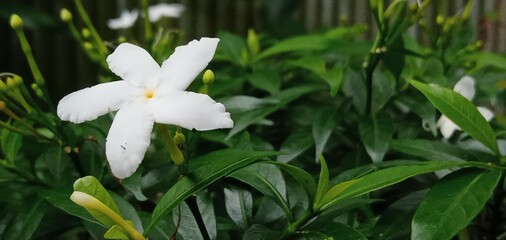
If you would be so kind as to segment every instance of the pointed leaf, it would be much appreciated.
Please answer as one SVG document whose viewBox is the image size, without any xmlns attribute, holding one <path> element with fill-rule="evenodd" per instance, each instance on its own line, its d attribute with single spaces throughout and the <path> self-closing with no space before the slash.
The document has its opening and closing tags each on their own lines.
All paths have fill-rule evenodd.
<svg viewBox="0 0 506 240">
<path fill-rule="evenodd" d="M 306 128 L 294 131 L 290 136 L 288 136 L 282 144 L 279 150 L 280 152 L 285 153 L 277 157 L 277 161 L 287 163 L 294 159 L 305 151 L 313 145 L 314 141 L 311 132 Z"/>
<path fill-rule="evenodd" d="M 371 158 L 373 162 L 381 162 L 385 154 L 388 149 L 388 143 L 391 139 L 393 134 L 393 125 L 391 117 L 387 114 L 380 113 L 375 115 L 360 122 L 359 127 L 360 136 L 363 143 L 365 147 L 367 152 Z"/>
<path fill-rule="evenodd" d="M 318 75 L 327 82 L 330 88 L 330 96 L 335 97 L 340 88 L 343 78 L 345 69 L 342 67 L 338 66 Z"/>
<path fill-rule="evenodd" d="M 319 111 L 317 116 L 313 123 L 312 127 L 312 131 L 316 150 L 315 154 L 315 158 L 316 162 L 317 162 L 324 149 L 325 146 L 332 132 L 337 125 L 338 121 L 338 115 L 336 109 L 332 107 L 327 107 L 329 108 L 324 108 Z"/>
<path fill-rule="evenodd" d="M 458 147 L 454 145 L 448 143 L 437 141 L 433 141 L 422 139 L 410 140 L 412 139 L 398 139 L 400 140 L 395 140 L 390 143 L 391 148 L 400 152 L 423 158 L 427 160 L 446 160 L 453 161 L 466 160 L 470 160 L 471 156 L 465 152 L 465 150 Z"/>
<path fill-rule="evenodd" d="M 4 154 L 6 159 L 11 163 L 14 163 L 15 158 L 22 144 L 22 137 L 20 134 L 9 131 L 2 129 L 1 134 L 1 138 L 0 145 L 1 149 Z"/>
<path fill-rule="evenodd" d="M 416 81 L 412 80 L 411 84 L 420 91 L 431 101 L 434 106 L 457 125 L 464 131 L 498 155 L 500 154 L 497 144 L 495 135 L 490 125 L 473 104 L 463 96 L 457 93 L 452 90 L 436 86 L 429 85 Z"/>
<path fill-rule="evenodd" d="M 367 238 L 361 233 L 355 229 L 349 226 L 331 221 L 321 225 L 317 228 L 313 230 L 304 231 L 303 235 L 306 239 L 311 240 L 328 239 L 351 240 L 367 240 Z"/>
<path fill-rule="evenodd" d="M 329 180 L 329 171 L 327 166 L 326 161 L 322 155 L 320 155 L 320 160 L 321 168 L 316 192 L 315 203 L 314 201 L 315 206 L 319 206 L 320 205 L 323 198 L 327 192 Z M 314 207 L 317 208 L 319 207 Z"/>
<path fill-rule="evenodd" d="M 311 174 L 302 169 L 292 165 L 278 162 L 270 162 L 280 167 L 281 169 L 289 174 L 303 187 L 306 192 L 307 196 L 308 194 L 308 199 L 310 203 L 315 199 L 317 186 L 313 177 Z"/>
<path fill-rule="evenodd" d="M 10 223 L 2 236 L 2 239 L 14 239 L 25 240 L 32 239 L 32 235 L 35 231 L 39 225 L 46 211 L 46 204 L 44 200 L 40 198 L 36 198 L 24 203 L 24 207 L 17 211 L 14 218 Z"/>
<path fill-rule="evenodd" d="M 226 176 L 237 170 L 256 162 L 261 161 L 261 159 L 269 156 L 273 156 L 277 154 L 277 152 L 258 151 L 252 151 L 236 149 L 227 149 L 210 153 L 192 161 L 193 164 L 200 162 L 199 167 L 183 178 L 178 181 L 175 185 L 166 192 L 154 210 L 152 217 L 152 221 L 145 230 L 147 234 L 156 224 L 159 221 L 175 207 L 190 195 L 209 185 L 217 180 Z"/>
<path fill-rule="evenodd" d="M 257 60 L 274 55 L 282 53 L 294 51 L 315 50 L 321 50 L 326 48 L 328 40 L 325 37 L 316 35 L 303 35 L 301 36 L 297 36 L 288 38 L 261 52 L 258 56 Z"/>
<path fill-rule="evenodd" d="M 225 204 L 226 209 L 229 216 L 234 222 L 238 226 L 242 229 L 246 230 L 247 229 L 252 218 L 253 200 L 251 192 L 249 191 L 237 188 L 224 188 Z"/>
<path fill-rule="evenodd" d="M 121 227 L 117 225 L 113 225 L 104 235 L 104 238 L 107 239 L 116 239 L 125 240 L 129 240 L 129 238 L 128 236 Z"/>
<path fill-rule="evenodd" d="M 479 213 L 489 199 L 501 177 L 501 170 L 488 171 L 473 169 L 463 169 L 450 174 L 443 178 L 432 187 L 416 211 L 412 223 L 412 230 L 411 239 L 421 239 L 434 240 L 439 239 L 443 240 L 451 238 L 470 223 L 473 218 Z"/>
<path fill-rule="evenodd" d="M 142 192 L 141 186 L 142 176 L 141 171 L 136 171 L 133 175 L 127 178 L 122 181 L 122 185 L 129 191 L 131 192 L 138 201 L 143 201 L 147 200 L 147 198 Z"/>
</svg>

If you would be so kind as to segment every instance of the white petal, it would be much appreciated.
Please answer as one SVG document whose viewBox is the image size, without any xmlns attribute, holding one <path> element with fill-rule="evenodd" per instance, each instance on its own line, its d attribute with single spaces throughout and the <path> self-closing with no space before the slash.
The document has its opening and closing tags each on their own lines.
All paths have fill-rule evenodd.
<svg viewBox="0 0 506 240">
<path fill-rule="evenodd" d="M 138 16 L 138 11 L 136 10 L 132 10 L 131 12 L 127 10 L 123 10 L 119 18 L 111 19 L 110 18 L 107 22 L 107 26 L 111 29 L 124 29 L 133 26 Z"/>
<path fill-rule="evenodd" d="M 167 90 L 185 90 L 195 78 L 208 64 L 213 58 L 219 39 L 217 38 L 201 38 L 200 41 L 194 40 L 184 46 L 180 46 L 176 48 L 174 53 L 166 60 L 162 63 L 161 83 L 159 86 Z"/>
<path fill-rule="evenodd" d="M 494 117 L 494 113 L 489 109 L 488 108 L 479 106 L 480 107 L 477 107 L 478 110 L 484 118 L 488 121 L 489 121 Z"/>
<path fill-rule="evenodd" d="M 148 102 L 148 106 L 154 117 L 155 122 L 180 126 L 189 129 L 194 129 L 203 131 L 208 130 L 233 127 L 233 122 L 228 112 L 226 112 L 224 105 L 216 102 L 207 95 L 190 92 L 177 92 L 165 97 L 152 99 Z"/>
<path fill-rule="evenodd" d="M 449 119 L 446 116 L 442 115 L 438 121 L 437 123 L 437 127 L 439 127 L 442 135 L 443 135 L 444 138 L 448 139 L 451 137 L 455 130 L 460 130 L 460 128 L 454 123 Z"/>
<path fill-rule="evenodd" d="M 463 96 L 469 100 L 472 100 L 475 94 L 475 82 L 474 78 L 471 77 L 466 75 L 459 80 L 454 87 L 454 91 L 458 92 L 459 93 Z"/>
<path fill-rule="evenodd" d="M 113 72 L 120 77 L 136 86 L 152 88 L 158 84 L 160 71 L 160 67 L 147 51 L 140 47 L 129 43 L 122 43 L 117 47 L 113 53 L 108 56 L 106 60 L 112 72 Z"/>
<path fill-rule="evenodd" d="M 125 81 L 115 81 L 112 82 L 100 84 L 71 93 L 60 100 L 57 107 L 57 114 L 62 120 L 69 121 L 76 123 L 93 120 L 100 116 L 112 111 L 119 109 L 121 105 L 138 93 L 141 90 Z"/>
<path fill-rule="evenodd" d="M 106 156 L 114 176 L 121 179 L 131 176 L 139 166 L 143 159 L 150 142 L 150 137 L 154 122 L 152 117 L 146 109 L 145 105 L 140 102 L 136 102 L 121 108 L 117 113 L 108 134 L 106 141 Z"/>
<path fill-rule="evenodd" d="M 184 5 L 175 3 L 170 4 L 166 3 L 162 3 L 154 5 L 153 5 L 148 8 L 149 14 L 149 18 L 151 22 L 155 22 L 159 20 L 162 17 L 164 17 L 179 18 L 184 10 Z"/>
</svg>

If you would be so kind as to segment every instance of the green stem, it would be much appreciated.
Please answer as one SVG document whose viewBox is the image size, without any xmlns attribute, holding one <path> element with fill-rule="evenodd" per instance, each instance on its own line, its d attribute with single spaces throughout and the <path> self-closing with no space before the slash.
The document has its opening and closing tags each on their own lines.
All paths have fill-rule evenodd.
<svg viewBox="0 0 506 240">
<path fill-rule="evenodd" d="M 304 212 L 296 221 L 288 225 L 288 226 L 283 234 L 282 240 L 283 239 L 293 236 L 301 226 L 305 224 L 316 215 L 316 214 L 312 208 L 311 207 L 304 211 Z"/>
<path fill-rule="evenodd" d="M 366 84 L 366 107 L 365 114 L 370 115 L 372 111 L 372 102 L 373 82 L 373 75 L 374 71 L 378 64 L 380 59 L 380 54 L 378 51 L 383 41 L 383 36 L 380 32 L 377 36 L 364 65 L 365 66 Z"/>
<path fill-rule="evenodd" d="M 81 1 L 82 0 L 75 0 L 75 4 L 81 18 L 84 23 L 91 33 L 91 35 L 98 47 L 98 51 L 102 57 L 104 59 L 105 59 L 109 52 L 103 41 L 100 36 L 96 30 L 89 17 Z"/>
<path fill-rule="evenodd" d="M 144 17 L 143 19 L 144 25 L 145 42 L 147 47 L 150 48 L 153 38 L 153 32 L 150 20 L 149 19 L 149 10 L 148 12 L 149 5 L 148 0 L 140 0 L 140 3 L 141 7 Z"/>
</svg>

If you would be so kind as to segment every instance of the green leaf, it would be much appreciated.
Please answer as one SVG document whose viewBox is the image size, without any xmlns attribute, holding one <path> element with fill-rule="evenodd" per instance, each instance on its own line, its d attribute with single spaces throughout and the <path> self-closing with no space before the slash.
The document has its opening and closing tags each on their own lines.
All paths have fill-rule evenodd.
<svg viewBox="0 0 506 240">
<path fill-rule="evenodd" d="M 245 41 L 240 37 L 236 35 L 230 33 L 224 32 L 218 32 L 218 36 L 220 39 L 220 43 L 218 44 L 217 53 L 215 59 L 218 60 L 222 59 L 231 62 L 235 64 L 241 63 L 242 61 L 241 51 L 247 47 Z"/>
<path fill-rule="evenodd" d="M 29 200 L 22 205 L 20 210 L 16 211 L 14 219 L 12 220 L 2 236 L 3 239 L 8 239 L 25 240 L 32 239 L 32 235 L 35 231 L 39 225 L 46 211 L 46 204 L 44 200 L 40 198 L 37 198 Z"/>
<path fill-rule="evenodd" d="M 434 136 L 437 136 L 436 121 L 436 111 L 434 107 L 424 96 L 417 92 L 416 94 L 403 95 L 396 97 L 398 103 L 406 106 L 417 115 L 422 118 L 423 124 L 426 129 L 430 129 Z"/>
<path fill-rule="evenodd" d="M 336 96 L 336 95 L 340 88 L 341 84 L 342 83 L 345 69 L 343 67 L 337 66 L 323 73 L 317 75 L 321 78 L 326 81 L 330 88 L 330 94 L 332 97 Z"/>
<path fill-rule="evenodd" d="M 390 99 L 395 93 L 395 80 L 391 73 L 387 71 L 383 72 L 375 71 L 373 77 L 372 103 L 371 104 L 372 112 L 377 112 L 381 110 L 384 106 L 384 105 L 388 103 Z"/>
<path fill-rule="evenodd" d="M 120 215 L 122 214 L 119 209 L 109 193 L 94 176 L 86 176 L 75 181 L 73 188 L 74 188 L 74 191 L 78 191 L 86 193 L 94 197 L 115 212 Z M 111 227 L 117 223 L 111 220 L 108 216 L 103 215 L 101 212 L 94 210 L 86 209 L 90 214 L 107 227 Z"/>
<path fill-rule="evenodd" d="M 168 190 L 160 200 L 153 212 L 152 221 L 145 230 L 146 234 L 167 214 L 175 207 L 190 195 L 204 188 L 217 180 L 226 176 L 237 170 L 256 162 L 261 161 L 261 159 L 278 154 L 277 152 L 263 151 L 252 151 L 236 149 L 227 149 L 210 153 L 200 157 L 198 159 L 192 160 L 192 164 L 199 163 L 200 161 L 199 167 L 186 176 L 182 178 Z"/>
<path fill-rule="evenodd" d="M 416 211 L 412 223 L 412 230 L 411 239 L 429 239 L 434 240 L 438 239 L 445 240 L 451 238 L 470 223 L 473 218 L 479 213 L 489 199 L 501 177 L 501 170 L 488 171 L 473 169 L 463 169 L 450 174 L 443 178 L 432 187 Z"/>
<path fill-rule="evenodd" d="M 263 69 L 259 71 L 256 71 L 252 74 L 248 76 L 248 82 L 256 88 L 266 91 L 272 95 L 276 94 L 279 90 L 281 85 L 281 78 L 278 71 Z"/>
<path fill-rule="evenodd" d="M 392 167 L 376 171 L 355 179 L 339 183 L 334 186 L 327 192 L 322 201 L 321 211 L 345 199 L 351 198 L 395 184 L 413 176 L 445 169 L 456 167 L 465 167 L 474 166 L 485 167 L 485 164 L 475 162 L 447 161 L 429 161 L 416 164 Z"/>
<path fill-rule="evenodd" d="M 259 224 L 255 224 L 250 227 L 244 234 L 242 239 L 245 240 L 266 240 L 279 239 L 282 235 L 282 233 L 270 229 L 264 226 Z"/>
<path fill-rule="evenodd" d="M 268 164 L 261 163 L 257 163 L 257 164 L 246 167 L 237 171 L 229 176 L 232 177 L 249 185 L 253 187 L 266 196 L 270 197 L 273 200 L 282 208 L 288 218 L 292 217 L 291 216 L 291 211 L 286 199 L 286 188 L 284 179 L 280 170 L 276 166 Z"/>
<path fill-rule="evenodd" d="M 126 200 L 121 196 L 113 192 L 109 191 L 110 194 L 112 198 L 117 205 L 120 211 L 122 217 L 133 226 L 134 226 L 135 229 L 141 233 L 143 232 L 143 226 L 140 218 L 136 209 Z"/>
<path fill-rule="evenodd" d="M 313 201 L 316 195 L 316 192 L 317 186 L 312 175 L 304 170 L 295 166 L 289 164 L 277 162 L 271 162 L 269 163 L 274 164 L 278 166 L 283 170 L 292 176 L 304 189 L 308 197 L 309 202 Z"/>
<path fill-rule="evenodd" d="M 48 168 L 50 171 L 54 176 L 56 181 L 62 181 L 62 175 L 67 174 L 69 173 L 65 171 L 65 170 L 71 161 L 70 156 L 65 153 L 64 152 L 62 147 L 60 146 L 54 146 L 50 148 L 43 154 L 43 158 L 47 163 Z"/>
<path fill-rule="evenodd" d="M 408 239 L 411 232 L 411 221 L 416 209 L 422 200 L 425 195 L 427 191 L 423 190 L 414 192 L 396 201 L 385 209 L 376 223 L 375 230 L 375 235 L 379 240 L 402 239 Z"/>
<path fill-rule="evenodd" d="M 3 129 L 1 133 L 1 149 L 4 154 L 6 159 L 11 163 L 14 163 L 15 158 L 22 144 L 22 136 L 19 134 Z"/>
<path fill-rule="evenodd" d="M 400 79 L 401 74 L 403 69 L 404 69 L 405 63 L 406 51 L 404 45 L 404 41 L 402 36 L 398 36 L 388 47 L 389 48 L 385 54 L 383 54 L 382 59 L 385 62 L 388 69 L 393 75 L 395 79 Z"/>
<path fill-rule="evenodd" d="M 249 191 L 237 188 L 224 188 L 225 204 L 226 209 L 229 216 L 234 222 L 237 226 L 244 230 L 247 229 L 252 218 L 253 204 L 253 200 L 251 192 Z"/>
<path fill-rule="evenodd" d="M 53 190 L 40 190 L 39 193 L 45 200 L 57 208 L 69 214 L 90 222 L 94 223 L 101 226 L 105 228 L 105 226 L 94 218 L 83 208 L 70 200 L 70 193 L 65 193 Z"/>
<path fill-rule="evenodd" d="M 202 240 L 204 239 L 198 225 L 196 220 L 190 208 L 186 202 L 182 202 L 177 210 L 172 211 L 172 218 L 174 223 L 180 222 L 180 226 L 177 230 L 179 234 L 184 238 L 181 239 L 189 239 Z M 196 197 L 197 206 L 202 218 L 204 223 L 210 239 L 216 239 L 216 221 L 215 217 L 214 208 L 211 200 L 204 192 L 199 192 Z"/>
<path fill-rule="evenodd" d="M 446 160 L 450 161 L 469 160 L 473 160 L 469 154 L 467 154 L 465 150 L 460 148 L 455 145 L 439 141 L 434 141 L 422 139 L 410 140 L 412 139 L 398 139 L 390 142 L 390 147 L 395 150 L 404 153 L 419 157 L 428 160 Z"/>
<path fill-rule="evenodd" d="M 329 171 L 326 162 L 325 158 L 321 155 L 320 156 L 320 161 L 321 167 L 318 184 L 317 187 L 315 199 L 315 203 L 314 201 L 315 206 L 319 206 L 328 189 L 329 177 Z"/>
<path fill-rule="evenodd" d="M 337 111 L 335 107 L 325 107 L 320 110 L 314 121 L 312 125 L 312 131 L 315 144 L 315 158 L 316 162 L 317 162 L 324 149 L 325 146 L 332 132 L 335 128 L 339 122 L 338 115 Z"/>
<path fill-rule="evenodd" d="M 312 146 L 314 142 L 311 132 L 307 128 L 304 128 L 293 131 L 291 135 L 289 135 L 281 145 L 279 151 L 284 154 L 277 157 L 277 161 L 287 163 L 294 159 Z"/>
<path fill-rule="evenodd" d="M 330 221 L 328 223 L 318 226 L 318 228 L 305 231 L 301 234 L 309 240 L 331 239 L 348 240 L 368 240 L 363 234 L 359 232 L 355 229 L 349 226 L 343 224 Z"/>
<path fill-rule="evenodd" d="M 142 193 L 141 184 L 142 179 L 142 175 L 141 171 L 136 171 L 133 175 L 127 178 L 122 181 L 122 185 L 130 192 L 131 192 L 138 201 L 143 201 L 147 200 L 147 197 Z"/>
<path fill-rule="evenodd" d="M 114 239 L 129 240 L 129 238 L 128 236 L 121 227 L 117 225 L 113 225 L 104 235 L 104 238 L 107 239 Z"/>
<path fill-rule="evenodd" d="M 367 118 L 359 123 L 359 127 L 360 137 L 364 145 L 367 152 L 371 158 L 373 162 L 381 162 L 385 154 L 388 149 L 389 141 L 391 140 L 393 133 L 393 123 L 391 118 L 388 114 L 384 113 L 379 113 Z"/>
<path fill-rule="evenodd" d="M 321 50 L 325 49 L 327 45 L 328 40 L 324 36 L 314 35 L 302 35 L 304 36 L 299 36 L 288 38 L 261 52 L 258 56 L 256 60 L 258 60 L 278 54 L 287 52 L 298 51 Z"/>
<path fill-rule="evenodd" d="M 427 85 L 417 81 L 412 80 L 411 84 L 423 93 L 432 103 L 440 111 L 464 131 L 498 155 L 500 154 L 497 144 L 495 135 L 491 127 L 485 118 L 480 113 L 477 109 L 471 102 L 461 95 L 449 89 L 436 86 Z"/>
<path fill-rule="evenodd" d="M 306 69 L 316 74 L 321 74 L 325 72 L 326 72 L 325 65 L 325 63 L 322 57 L 318 56 L 310 55 L 312 56 L 308 56 L 294 60 L 288 61 L 287 63 L 292 65 Z"/>
</svg>

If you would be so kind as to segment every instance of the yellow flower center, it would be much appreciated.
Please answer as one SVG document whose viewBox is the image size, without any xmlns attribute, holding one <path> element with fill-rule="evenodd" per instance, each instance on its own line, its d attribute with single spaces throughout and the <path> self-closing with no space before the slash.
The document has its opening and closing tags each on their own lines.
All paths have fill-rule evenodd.
<svg viewBox="0 0 506 240">
<path fill-rule="evenodd" d="M 148 100 L 154 97 L 155 93 L 153 90 L 148 90 L 144 93 L 144 97 L 147 101 Z"/>
</svg>

